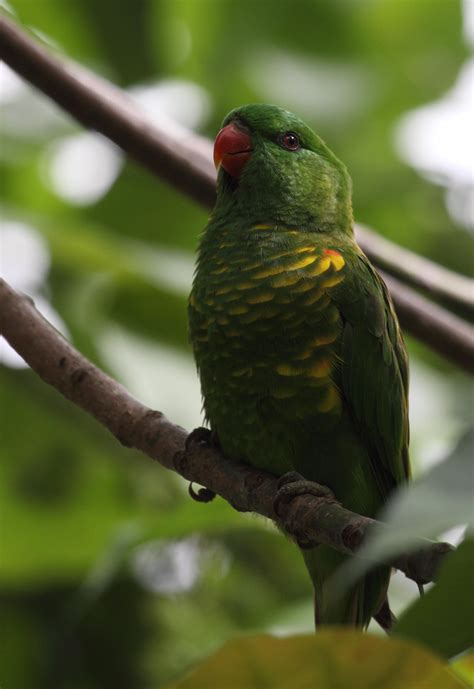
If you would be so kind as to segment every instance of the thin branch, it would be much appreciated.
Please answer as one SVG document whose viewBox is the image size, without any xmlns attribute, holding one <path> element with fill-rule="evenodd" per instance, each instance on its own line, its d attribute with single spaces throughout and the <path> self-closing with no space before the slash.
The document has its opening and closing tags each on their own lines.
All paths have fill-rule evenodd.
<svg viewBox="0 0 474 689">
<path fill-rule="evenodd" d="M 394 278 L 379 270 L 387 285 L 391 294 L 402 328 L 443 356 L 456 363 L 470 373 L 474 372 L 474 328 L 464 320 L 453 314 L 414 291 Z"/>
<path fill-rule="evenodd" d="M 85 126 L 102 133 L 154 174 L 207 207 L 212 207 L 215 196 L 215 174 L 211 162 L 211 142 L 172 123 L 159 127 L 148 120 L 125 94 L 108 82 L 75 65 L 53 55 L 4 16 L 0 18 L 0 56 L 18 73 L 48 96 Z M 469 280 L 390 242 L 379 237 L 365 228 L 356 225 L 356 232 L 362 246 L 375 265 L 396 276 L 401 280 L 425 289 L 434 296 L 444 298 L 463 309 L 472 308 L 472 288 Z M 470 372 L 474 371 L 473 331 L 459 318 L 455 320 L 447 310 L 441 307 L 425 308 L 428 303 L 407 286 L 402 291 L 397 281 L 391 281 L 391 290 L 401 323 L 411 333 L 450 360 Z M 450 330 L 454 327 L 455 333 L 450 336 Z"/>
<path fill-rule="evenodd" d="M 142 113 L 128 96 L 113 85 L 82 68 L 54 55 L 4 16 L 0 16 L 0 58 L 25 79 L 54 101 L 86 127 L 102 133 L 150 171 L 179 190 L 207 206 L 213 206 L 215 195 L 215 172 L 212 163 L 212 156 L 208 154 L 209 141 L 179 127 L 177 131 L 169 131 L 167 127 L 157 127 Z"/>
<path fill-rule="evenodd" d="M 43 318 L 29 298 L 17 293 L 4 281 L 0 279 L 0 333 L 40 377 L 109 430 L 124 446 L 138 449 L 167 468 L 177 472 L 187 480 L 198 483 L 226 499 L 238 510 L 255 512 L 276 521 L 286 532 L 311 545 L 326 544 L 342 553 L 351 554 L 356 552 L 376 521 L 349 511 L 336 502 L 310 495 L 299 496 L 288 502 L 280 502 L 279 515 L 274 512 L 274 502 L 277 491 L 277 479 L 270 474 L 226 460 L 216 448 L 203 444 L 192 444 L 186 451 L 185 446 L 187 435 L 184 429 L 171 423 L 162 413 L 149 409 L 130 396 L 122 386 L 95 366 L 72 347 L 55 328 Z M 433 543 L 420 539 L 420 551 L 400 556 L 390 562 L 419 584 L 435 580 L 441 562 L 452 547 L 445 543 Z"/>
<path fill-rule="evenodd" d="M 371 261 L 378 267 L 404 283 L 420 289 L 424 289 L 431 297 L 446 300 L 454 306 L 460 307 L 468 314 L 472 315 L 474 311 L 474 285 L 472 280 L 464 275 L 458 274 L 426 258 L 404 248 L 388 240 L 367 227 L 356 223 L 356 230 L 358 242 Z"/>
</svg>

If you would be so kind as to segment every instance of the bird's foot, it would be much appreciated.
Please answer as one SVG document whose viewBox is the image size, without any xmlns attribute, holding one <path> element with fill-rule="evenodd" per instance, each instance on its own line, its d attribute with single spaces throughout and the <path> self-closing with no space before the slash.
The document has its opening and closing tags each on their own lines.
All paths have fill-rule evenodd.
<svg viewBox="0 0 474 689">
<path fill-rule="evenodd" d="M 295 471 L 290 471 L 281 476 L 277 484 L 278 489 L 273 503 L 273 507 L 276 514 L 279 517 L 283 516 L 284 508 L 296 497 L 307 494 L 326 499 L 331 502 L 335 501 L 334 493 L 328 487 L 306 479 L 302 475 Z M 299 548 L 306 549 L 314 547 L 314 543 L 311 543 L 302 538 L 296 537 Z"/>
<path fill-rule="evenodd" d="M 393 626 L 397 620 L 395 616 L 391 611 L 387 596 L 377 612 L 374 616 L 374 618 L 383 630 L 388 634 Z"/>
<path fill-rule="evenodd" d="M 212 501 L 216 496 L 215 492 L 205 487 L 201 487 L 197 490 L 194 489 L 193 482 L 190 482 L 188 488 L 188 492 L 191 498 L 196 501 L 202 503 L 208 503 Z"/>
<path fill-rule="evenodd" d="M 218 446 L 219 442 L 216 433 L 213 431 L 204 427 L 198 427 L 191 432 L 187 437 L 185 443 L 185 454 L 192 452 L 197 446 L 201 445 Z M 188 491 L 189 495 L 196 501 L 203 503 L 211 502 L 216 496 L 215 492 L 205 487 L 201 487 L 196 491 L 192 482 L 189 484 Z"/>
<path fill-rule="evenodd" d="M 323 498 L 330 500 L 335 500 L 333 492 L 327 487 L 312 481 L 305 479 L 302 475 L 295 471 L 290 471 L 280 477 L 277 484 L 278 490 L 274 502 L 274 509 L 277 515 L 280 516 L 283 505 L 289 503 L 294 498 L 301 495 L 308 494 Z"/>
<path fill-rule="evenodd" d="M 204 444 L 215 447 L 219 447 L 219 440 L 216 432 L 210 429 L 203 427 L 196 427 L 187 437 L 185 443 L 185 452 L 187 453 L 193 451 L 196 446 Z"/>
</svg>

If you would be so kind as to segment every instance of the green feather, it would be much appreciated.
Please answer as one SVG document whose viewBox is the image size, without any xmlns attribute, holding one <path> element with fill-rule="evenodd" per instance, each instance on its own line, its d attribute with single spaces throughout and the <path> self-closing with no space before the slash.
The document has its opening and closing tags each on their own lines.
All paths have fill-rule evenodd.
<svg viewBox="0 0 474 689">
<path fill-rule="evenodd" d="M 309 479 L 329 486 L 345 507 L 368 516 L 375 516 L 395 486 L 408 479 L 408 374 L 406 353 L 390 298 L 383 282 L 355 242 L 352 229 L 351 182 L 346 169 L 315 133 L 294 115 L 270 105 L 251 105 L 232 111 L 223 123 L 236 122 L 251 138 L 252 152 L 238 179 L 232 178 L 223 168 L 219 169 L 217 203 L 201 240 L 189 311 L 190 335 L 201 380 L 205 414 L 226 455 L 279 475 L 295 469 Z M 303 553 L 315 590 L 318 623 L 348 623 L 366 625 L 384 601 L 391 571 L 381 567 L 337 601 L 330 594 L 329 578 L 346 558 L 324 546 Z M 301 147 L 294 151 L 286 150 L 281 140 L 287 131 L 298 135 Z"/>
</svg>

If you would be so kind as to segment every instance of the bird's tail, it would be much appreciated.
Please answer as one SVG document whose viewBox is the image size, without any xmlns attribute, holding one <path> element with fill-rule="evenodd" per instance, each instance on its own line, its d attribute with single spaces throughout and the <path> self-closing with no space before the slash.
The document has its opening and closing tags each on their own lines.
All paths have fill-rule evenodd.
<svg viewBox="0 0 474 689">
<path fill-rule="evenodd" d="M 333 575 L 338 568 L 348 561 L 348 556 L 343 555 L 328 547 L 322 546 L 302 551 L 305 562 L 313 583 L 315 595 L 315 614 L 316 626 L 325 625 L 349 625 L 367 627 L 372 617 L 377 615 L 386 606 L 389 610 L 387 600 L 387 591 L 391 570 L 386 566 L 381 566 L 375 569 L 346 591 L 336 594 L 331 581 Z"/>
</svg>

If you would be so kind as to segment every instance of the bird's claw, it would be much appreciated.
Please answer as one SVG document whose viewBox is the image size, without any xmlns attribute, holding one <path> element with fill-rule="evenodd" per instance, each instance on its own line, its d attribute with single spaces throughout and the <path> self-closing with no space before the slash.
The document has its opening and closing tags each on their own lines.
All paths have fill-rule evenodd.
<svg viewBox="0 0 474 689">
<path fill-rule="evenodd" d="M 296 497 L 307 494 L 333 501 L 335 500 L 333 492 L 327 487 L 306 479 L 302 475 L 295 471 L 291 471 L 281 476 L 278 481 L 277 486 L 278 489 L 273 504 L 274 513 L 279 517 L 283 517 L 284 508 Z M 300 548 L 310 548 L 315 545 L 302 539 L 297 538 L 297 542 Z"/>
<path fill-rule="evenodd" d="M 192 499 L 198 502 L 204 503 L 208 503 L 212 501 L 216 496 L 215 492 L 205 487 L 201 487 L 196 491 L 193 486 L 193 482 L 190 482 L 188 489 L 189 494 Z"/>
<path fill-rule="evenodd" d="M 187 437 L 185 443 L 185 453 L 190 452 L 194 449 L 196 445 L 200 445 L 204 444 L 216 447 L 220 446 L 217 434 L 215 431 L 204 427 L 196 427 Z"/>
<path fill-rule="evenodd" d="M 187 437 L 185 443 L 185 452 L 191 452 L 194 448 L 194 446 L 202 444 L 210 444 L 211 440 L 211 430 L 204 427 L 196 427 Z"/>
<path fill-rule="evenodd" d="M 284 501 L 287 505 L 294 498 L 301 495 L 308 494 L 323 498 L 330 500 L 334 500 L 334 494 L 328 487 L 306 479 L 302 475 L 295 471 L 291 471 L 281 476 L 278 481 L 277 486 L 278 490 L 274 502 L 274 509 L 277 515 L 281 517 L 281 506 Z"/>
<path fill-rule="evenodd" d="M 217 436 L 215 432 L 203 427 L 196 427 L 187 437 L 185 443 L 185 455 L 191 452 L 199 445 L 210 445 L 214 446 L 218 444 Z M 202 487 L 195 491 L 192 481 L 189 485 L 188 490 L 189 496 L 198 502 L 205 503 L 209 503 L 215 498 L 216 494 L 215 492 L 205 487 Z"/>
</svg>

